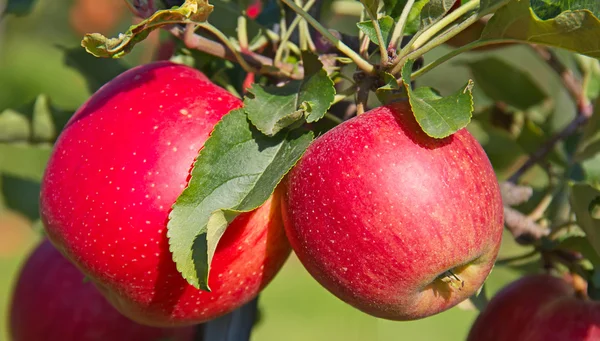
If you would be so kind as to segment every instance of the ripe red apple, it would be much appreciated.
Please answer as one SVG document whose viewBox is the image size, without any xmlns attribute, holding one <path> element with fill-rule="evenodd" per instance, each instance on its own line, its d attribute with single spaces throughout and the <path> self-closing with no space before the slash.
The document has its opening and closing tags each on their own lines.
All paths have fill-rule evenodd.
<svg viewBox="0 0 600 341">
<path fill-rule="evenodd" d="M 194 327 L 164 328 L 150 327 L 135 323 L 118 312 L 99 292 L 90 281 L 85 281 L 84 276 L 75 266 L 66 259 L 48 242 L 44 241 L 34 251 L 24 265 L 15 288 L 10 310 L 10 332 L 12 341 L 166 341 L 192 341 L 194 334 Z"/>
<path fill-rule="evenodd" d="M 209 280 L 212 292 L 201 291 L 188 284 L 177 270 L 170 251 L 167 236 L 168 216 L 172 206 L 189 181 L 193 162 L 215 124 L 229 111 L 242 105 L 240 100 L 212 83 L 198 70 L 168 62 L 159 62 L 132 69 L 115 78 L 96 93 L 78 110 L 60 135 L 48 164 L 41 188 L 41 214 L 49 238 L 58 248 L 98 285 L 101 290 L 122 313 L 139 322 L 151 325 L 180 325 L 198 323 L 223 315 L 253 299 L 278 271 L 291 251 L 282 226 L 279 193 L 275 193 L 264 205 L 252 212 L 242 214 L 233 221 L 220 241 L 213 260 Z"/>
<path fill-rule="evenodd" d="M 445 310 L 464 300 L 480 288 L 493 266 L 500 244 L 503 225 L 503 207 L 497 181 L 490 163 L 478 142 L 464 129 L 444 139 L 435 139 L 427 136 L 418 125 L 407 103 L 398 103 L 377 108 L 339 125 L 322 136 L 313 143 L 289 175 L 287 183 L 288 193 L 284 211 L 284 222 L 292 247 L 304 265 L 317 281 L 342 300 L 365 312 L 378 317 L 396 320 L 410 320 L 425 317 Z"/>
<path fill-rule="evenodd" d="M 573 287 L 560 278 L 549 275 L 531 275 L 522 278 L 512 283 L 500 291 L 489 303 L 485 310 L 479 316 L 472 327 L 467 341 L 511 341 L 515 340 L 534 341 L 585 341 L 600 340 L 600 303 L 581 299 L 576 297 Z"/>
</svg>

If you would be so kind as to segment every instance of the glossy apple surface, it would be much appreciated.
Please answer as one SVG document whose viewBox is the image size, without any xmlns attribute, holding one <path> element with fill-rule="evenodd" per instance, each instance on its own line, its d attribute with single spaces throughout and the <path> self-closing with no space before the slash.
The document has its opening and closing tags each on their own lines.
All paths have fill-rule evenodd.
<svg viewBox="0 0 600 341">
<path fill-rule="evenodd" d="M 522 278 L 510 284 L 499 292 L 489 303 L 485 310 L 481 313 L 473 325 L 468 336 L 468 341 L 511 341 L 515 340 L 534 341 L 585 341 L 600 340 L 600 303 L 588 300 L 584 300 L 576 297 L 573 287 L 560 278 L 549 275 L 531 275 Z"/>
<path fill-rule="evenodd" d="M 287 183 L 288 189 L 284 219 L 287 235 L 296 254 L 310 273 L 327 289 L 346 302 L 371 315 L 394 320 L 409 320 L 425 317 L 446 310 L 473 294 L 483 283 L 492 267 L 500 245 L 503 223 L 503 208 L 498 184 L 488 159 L 478 142 L 464 129 L 445 139 L 431 139 L 420 129 L 407 103 L 400 103 L 377 108 L 339 125 L 322 136 L 313 143 L 289 175 Z"/>
<path fill-rule="evenodd" d="M 17 281 L 10 309 L 10 333 L 13 341 L 170 341 L 192 341 L 194 336 L 194 327 L 164 328 L 150 327 L 136 323 L 119 313 L 100 293 L 90 281 L 85 281 L 84 275 L 47 241 L 43 241 L 35 250 L 26 262 Z"/>
<path fill-rule="evenodd" d="M 48 164 L 41 188 L 41 213 L 49 238 L 62 252 L 88 275 L 119 310 L 133 320 L 152 325 L 179 325 L 203 322 L 229 312 L 249 301 L 272 279 L 284 262 L 290 251 L 282 225 L 279 194 L 277 193 L 257 210 L 240 215 L 233 221 L 220 241 L 213 260 L 209 281 L 212 293 L 201 291 L 189 285 L 177 270 L 169 249 L 167 234 L 168 215 L 176 199 L 187 185 L 194 160 L 216 123 L 231 110 L 242 105 L 240 100 L 212 83 L 196 69 L 167 62 L 158 62 L 129 70 L 103 87 L 77 111 L 60 135 Z"/>
</svg>

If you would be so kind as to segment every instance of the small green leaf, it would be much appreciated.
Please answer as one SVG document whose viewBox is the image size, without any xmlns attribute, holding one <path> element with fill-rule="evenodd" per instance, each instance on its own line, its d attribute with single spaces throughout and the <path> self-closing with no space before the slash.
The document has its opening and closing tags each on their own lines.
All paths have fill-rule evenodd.
<svg viewBox="0 0 600 341">
<path fill-rule="evenodd" d="M 402 72 L 402 77 L 405 88 L 408 94 L 411 107 L 417 121 L 426 134 L 435 138 L 444 138 L 467 126 L 470 121 L 473 110 L 473 99 L 471 91 L 473 84 L 470 79 L 465 88 L 450 96 L 442 97 L 432 89 L 427 87 L 423 87 L 412 90 L 410 84 L 410 75 L 412 71 L 413 60 L 409 60 L 403 67 Z"/>
<path fill-rule="evenodd" d="M 83 75 L 87 82 L 87 87 L 91 94 L 92 93 L 96 92 L 100 87 L 120 74 L 126 71 L 128 69 L 120 60 L 97 58 L 91 55 L 80 47 L 72 48 L 59 47 L 64 53 L 64 63 L 78 72 Z"/>
<path fill-rule="evenodd" d="M 494 57 L 487 57 L 489 58 L 480 59 L 466 64 L 471 70 L 474 80 L 483 91 L 493 100 L 503 102 L 521 110 L 526 110 L 541 103 L 547 96 L 529 74 L 502 60 Z"/>
<path fill-rule="evenodd" d="M 177 200 L 170 215 L 168 226 L 169 245 L 178 269 L 190 284 L 204 290 L 210 290 L 208 286 L 208 275 L 213 254 L 219 239 L 228 223 L 240 212 L 248 212 L 260 206 L 267 200 L 283 177 L 299 159 L 313 139 L 313 133 L 296 130 L 282 132 L 274 136 L 265 136 L 250 124 L 243 109 L 237 109 L 228 114 L 218 123 L 201 151 L 193 169 L 189 184 Z"/>
<path fill-rule="evenodd" d="M 405 89 L 399 86 L 397 79 L 391 74 L 386 72 L 382 74 L 383 85 L 376 89 L 375 93 L 380 102 L 384 104 L 393 102 L 402 99 L 406 99 L 407 95 Z"/>
<path fill-rule="evenodd" d="M 150 32 L 163 26 L 184 23 L 204 23 L 213 10 L 213 6 L 209 4 L 207 0 L 186 0 L 185 3 L 178 7 L 176 6 L 170 9 L 159 10 L 139 24 L 130 26 L 127 32 L 121 34 L 116 38 L 108 38 L 98 33 L 86 34 L 81 43 L 87 52 L 97 57 L 114 58 L 119 58 L 130 52 L 134 45 L 142 41 L 148 36 Z"/>
<path fill-rule="evenodd" d="M 600 208 L 600 191 L 590 185 L 583 183 L 576 183 L 571 185 L 571 194 L 570 198 L 571 206 L 576 216 L 578 225 L 581 227 L 586 234 L 586 236 L 596 253 L 600 255 L 600 221 L 596 210 Z"/>
<path fill-rule="evenodd" d="M 363 5 L 366 11 L 369 12 L 372 17 L 376 18 L 379 6 L 379 0 L 360 0 L 360 1 Z"/>
<path fill-rule="evenodd" d="M 6 14 L 14 14 L 18 16 L 23 16 L 29 14 L 33 8 L 37 1 L 38 0 L 7 0 L 6 7 L 4 13 L 0 13 L 0 22 L 2 17 Z"/>
<path fill-rule="evenodd" d="M 31 128 L 28 120 L 26 116 L 12 109 L 7 109 L 0 113 L 0 142 L 9 142 L 28 141 L 31 135 Z"/>
<path fill-rule="evenodd" d="M 60 131 L 72 115 L 72 112 L 62 110 L 51 105 L 49 98 L 45 95 L 41 94 L 32 102 L 16 110 L 8 109 L 0 114 L 0 142 L 50 142 L 54 141 Z"/>
<path fill-rule="evenodd" d="M 394 19 L 388 16 L 384 16 L 377 20 L 380 27 L 384 43 L 386 47 L 389 42 L 389 38 L 394 27 Z M 369 38 L 375 44 L 379 45 L 375 28 L 372 21 L 364 21 L 356 24 L 360 30 L 364 32 Z"/>
<path fill-rule="evenodd" d="M 553 46 L 562 48 L 596 58 L 600 58 L 600 41 L 597 34 L 600 29 L 600 21 L 589 10 L 580 10 L 563 12 L 554 18 L 546 20 L 540 20 L 531 8 L 528 0 L 512 1 L 500 8 L 488 22 L 479 40 L 486 41 L 503 40 L 516 40 L 524 42 Z"/>
<path fill-rule="evenodd" d="M 292 81 L 281 87 L 271 86 L 263 86 L 255 83 L 249 91 L 244 101 L 244 108 L 251 122 L 263 133 L 271 136 L 298 121 L 303 117 L 309 122 L 315 122 L 323 117 L 333 102 L 335 95 L 334 83 L 327 74 L 317 56 L 304 50 L 302 55 L 305 75 L 303 81 Z"/>
</svg>

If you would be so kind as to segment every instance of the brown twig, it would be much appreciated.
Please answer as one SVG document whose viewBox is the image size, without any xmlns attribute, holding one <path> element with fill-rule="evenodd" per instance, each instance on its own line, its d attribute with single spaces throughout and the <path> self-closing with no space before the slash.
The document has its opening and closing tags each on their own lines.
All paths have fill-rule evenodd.
<svg viewBox="0 0 600 341">
<path fill-rule="evenodd" d="M 508 206 L 504 206 L 505 227 L 510 231 L 514 238 L 519 244 L 523 244 L 525 245 L 530 244 L 549 234 L 549 230 L 544 228 L 522 213 L 515 209 Z"/>
<path fill-rule="evenodd" d="M 172 34 L 183 41 L 188 48 L 197 50 L 222 58 L 235 62 L 237 60 L 235 54 L 224 45 L 219 42 L 211 40 L 193 32 L 193 30 L 178 26 L 173 26 L 167 29 Z M 268 73 L 278 77 L 290 79 L 303 79 L 303 71 L 302 67 L 286 63 L 279 63 L 273 68 L 274 59 L 249 51 L 244 51 L 240 53 L 243 59 L 250 65 L 255 68 L 265 70 L 265 67 L 270 67 L 274 69 Z"/>
<path fill-rule="evenodd" d="M 580 80 L 575 77 L 573 73 L 568 67 L 564 65 L 553 51 L 546 47 L 535 45 L 531 45 L 532 49 L 558 74 L 561 79 L 563 84 L 577 105 L 577 115 L 565 128 L 556 134 L 539 147 L 529 158 L 508 180 L 509 182 L 516 183 L 521 176 L 528 170 L 540 161 L 545 158 L 558 142 L 568 137 L 574 133 L 589 120 L 593 112 L 593 106 L 586 96 Z"/>
</svg>

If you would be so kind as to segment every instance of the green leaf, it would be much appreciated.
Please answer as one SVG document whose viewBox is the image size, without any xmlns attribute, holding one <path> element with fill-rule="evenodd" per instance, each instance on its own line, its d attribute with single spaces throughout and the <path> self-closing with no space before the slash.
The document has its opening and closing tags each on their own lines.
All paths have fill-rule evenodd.
<svg viewBox="0 0 600 341">
<path fill-rule="evenodd" d="M 564 11 L 569 11 L 582 10 L 586 9 L 592 12 L 596 17 L 600 17 L 600 3 L 596 0 L 531 0 L 531 7 L 533 11 L 540 19 L 545 20 L 554 18 Z"/>
<path fill-rule="evenodd" d="M 584 161 L 591 158 L 597 157 L 600 152 L 600 98 L 597 98 L 594 107 L 594 112 L 585 126 L 581 140 L 579 143 L 578 149 L 574 156 L 574 161 Z"/>
<path fill-rule="evenodd" d="M 393 31 L 394 26 L 394 19 L 388 16 L 384 16 L 377 20 L 380 27 L 384 43 L 387 47 L 392 30 Z M 375 44 L 379 45 L 375 28 L 372 21 L 364 21 L 356 24 L 360 30 L 364 32 L 369 38 Z"/>
<path fill-rule="evenodd" d="M 53 142 L 60 131 L 72 115 L 72 112 L 62 110 L 51 105 L 49 98 L 46 95 L 42 94 L 37 97 L 35 101 L 24 106 L 16 110 L 12 109 L 8 109 L 0 114 L 0 142 L 27 142 L 31 141 L 40 142 Z"/>
<path fill-rule="evenodd" d="M 64 53 L 64 63 L 68 66 L 74 69 L 84 76 L 87 82 L 87 87 L 90 93 L 94 93 L 103 85 L 128 69 L 120 60 L 97 58 L 88 53 L 80 47 L 70 48 L 59 47 Z"/>
<path fill-rule="evenodd" d="M 400 87 L 397 80 L 394 76 L 386 72 L 382 74 L 383 85 L 376 89 L 375 93 L 380 102 L 384 104 L 389 103 L 403 99 L 407 99 L 407 94 L 403 87 Z"/>
<path fill-rule="evenodd" d="M 554 18 L 546 20 L 540 20 L 529 6 L 529 0 L 510 1 L 506 6 L 501 7 L 488 22 L 479 40 L 490 41 L 516 40 L 524 42 L 553 46 L 562 48 L 596 58 L 600 58 L 600 41 L 597 34 L 600 29 L 600 21 L 588 10 L 567 11 L 562 13 Z"/>
<path fill-rule="evenodd" d="M 11 109 L 7 109 L 0 113 L 0 142 L 9 142 L 28 141 L 31 135 L 31 128 L 27 117 L 16 111 Z"/>
<path fill-rule="evenodd" d="M 323 117 L 333 102 L 335 95 L 334 83 L 327 74 L 317 56 L 304 50 L 302 54 L 305 75 L 303 81 L 292 81 L 281 87 L 271 86 L 263 86 L 255 83 L 249 91 L 244 101 L 244 108 L 251 122 L 263 133 L 271 136 L 298 121 L 303 117 L 309 122 L 315 122 Z"/>
<path fill-rule="evenodd" d="M 600 254 L 593 248 L 588 239 L 584 236 L 575 236 L 564 239 L 557 246 L 557 248 L 569 250 L 574 251 L 581 253 L 584 257 L 596 265 L 600 265 Z"/>
<path fill-rule="evenodd" d="M 142 41 L 148 36 L 150 32 L 161 27 L 168 25 L 184 23 L 200 23 L 205 22 L 213 9 L 213 5 L 208 4 L 207 0 L 186 0 L 185 3 L 178 7 L 176 6 L 170 9 L 159 10 L 139 24 L 130 26 L 127 32 L 121 34 L 116 38 L 108 38 L 98 33 L 86 34 L 81 43 L 87 52 L 97 57 L 115 58 L 119 58 L 130 52 L 134 45 Z"/>
<path fill-rule="evenodd" d="M 377 14 L 379 5 L 379 0 L 360 0 L 360 1 L 363 5 L 366 11 L 369 12 L 371 17 L 377 18 Z"/>
<path fill-rule="evenodd" d="M 407 19 L 407 23 L 404 29 L 404 35 L 410 35 L 416 33 L 419 29 L 421 25 L 421 12 L 424 6 L 428 4 L 431 0 L 416 0 L 411 8 Z M 399 18 L 403 10 L 407 3 L 407 0 L 394 0 L 390 1 L 384 1 L 384 12 L 393 18 Z"/>
<path fill-rule="evenodd" d="M 34 181 L 16 176 L 0 173 L 0 196 L 3 197 L 3 204 L 8 208 L 23 214 L 33 221 L 39 219 L 39 202 L 40 184 L 38 181 Z"/>
<path fill-rule="evenodd" d="M 51 145 L 33 145 L 22 143 L 17 144 L 13 143 L 9 144 L 5 143 L 0 143 L 0 173 L 8 174 L 15 177 L 40 182 L 51 152 Z"/>
<path fill-rule="evenodd" d="M 420 30 L 428 27 L 440 20 L 452 7 L 455 1 L 456 0 L 430 0 L 425 4 L 420 12 Z"/>
<path fill-rule="evenodd" d="M 444 97 L 441 96 L 431 88 L 423 87 L 412 90 L 410 84 L 410 77 L 413 61 L 409 60 L 403 67 L 402 72 L 402 77 L 405 88 L 408 94 L 410 105 L 417 121 L 426 134 L 435 138 L 444 138 L 467 126 L 470 121 L 473 110 L 473 99 L 471 91 L 473 84 L 470 79 L 466 86 L 453 95 Z"/>
<path fill-rule="evenodd" d="M 571 191 L 570 202 L 577 219 L 578 224 L 586 234 L 586 236 L 596 253 L 600 255 L 600 220 L 597 215 L 596 210 L 600 208 L 600 191 L 585 183 L 576 183 L 571 185 Z"/>
<path fill-rule="evenodd" d="M 586 98 L 590 99 L 594 99 L 600 96 L 600 60 L 577 54 L 574 56 L 581 71 L 583 75 L 582 84 L 585 92 Z"/>
<path fill-rule="evenodd" d="M 6 14 L 14 14 L 18 16 L 23 16 L 29 14 L 33 8 L 37 1 L 38 0 L 7 0 L 6 7 L 3 13 L 0 13 L 0 22 L 2 17 Z"/>
<path fill-rule="evenodd" d="M 541 103 L 548 95 L 542 91 L 539 86 L 529 74 L 502 60 L 494 57 L 489 57 L 466 63 L 470 69 L 474 79 L 477 84 L 489 97 L 495 101 L 500 101 L 521 110 L 526 110 Z"/>
<path fill-rule="evenodd" d="M 242 109 L 237 109 L 225 116 L 217 125 L 202 149 L 194 166 L 189 184 L 177 200 L 170 215 L 168 226 L 169 245 L 178 269 L 190 284 L 204 290 L 210 290 L 208 286 L 208 275 L 213 254 L 219 239 L 228 223 L 240 212 L 248 212 L 258 207 L 267 200 L 283 177 L 299 159 L 313 139 L 313 133 L 298 130 L 286 131 L 271 137 L 263 135 L 251 125 Z"/>
</svg>

